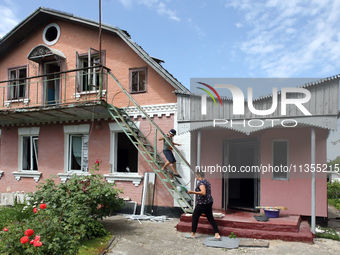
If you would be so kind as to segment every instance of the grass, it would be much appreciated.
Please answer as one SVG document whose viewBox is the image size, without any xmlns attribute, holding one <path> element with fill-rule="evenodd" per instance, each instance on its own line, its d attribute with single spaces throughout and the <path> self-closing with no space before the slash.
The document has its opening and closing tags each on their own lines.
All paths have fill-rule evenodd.
<svg viewBox="0 0 340 255">
<path fill-rule="evenodd" d="M 333 229 L 331 228 L 319 227 L 317 228 L 326 232 L 322 233 L 316 233 L 316 237 L 319 238 L 323 238 L 335 240 L 340 241 L 340 237 L 338 233 Z"/>
<path fill-rule="evenodd" d="M 328 204 L 332 205 L 333 206 L 339 210 L 340 210 L 340 198 L 337 198 L 333 199 L 328 199 Z"/>
<path fill-rule="evenodd" d="M 106 236 L 90 240 L 85 240 L 81 242 L 81 247 L 80 247 L 78 255 L 98 255 L 102 253 L 107 247 L 110 241 L 113 236 L 112 235 L 108 235 Z"/>
</svg>

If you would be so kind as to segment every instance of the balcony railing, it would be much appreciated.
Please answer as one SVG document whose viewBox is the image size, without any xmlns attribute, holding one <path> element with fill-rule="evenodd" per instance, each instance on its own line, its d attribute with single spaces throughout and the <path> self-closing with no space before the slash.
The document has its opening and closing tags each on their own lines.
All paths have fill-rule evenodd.
<svg viewBox="0 0 340 255">
<path fill-rule="evenodd" d="M 107 100 L 108 88 L 108 69 L 103 66 L 98 66 L 94 67 L 90 67 L 46 74 L 30 77 L 0 81 L 0 110 L 12 108 L 39 107 L 45 107 L 69 104 L 77 102 L 99 100 Z"/>
</svg>

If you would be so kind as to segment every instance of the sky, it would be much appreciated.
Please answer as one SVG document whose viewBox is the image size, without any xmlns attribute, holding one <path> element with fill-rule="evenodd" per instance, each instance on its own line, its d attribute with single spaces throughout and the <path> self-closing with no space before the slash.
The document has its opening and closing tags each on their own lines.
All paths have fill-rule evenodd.
<svg viewBox="0 0 340 255">
<path fill-rule="evenodd" d="M 128 32 L 133 40 L 142 47 L 150 55 L 165 61 L 163 66 L 186 87 L 190 88 L 190 78 L 199 78 L 203 77 L 214 78 L 322 78 L 340 74 L 340 0 L 200 0 L 102 0 L 102 22 L 116 26 Z M 99 20 L 99 0 L 0 0 L 0 36 L 2 37 L 21 21 L 41 6 L 67 12 L 79 16 L 95 20 Z M 328 151 L 327 159 L 333 159 L 340 154 L 340 143 L 334 146 L 330 143 L 340 139 L 340 132 L 330 132 Z M 266 95 L 272 92 L 270 87 L 261 94 Z"/>
</svg>

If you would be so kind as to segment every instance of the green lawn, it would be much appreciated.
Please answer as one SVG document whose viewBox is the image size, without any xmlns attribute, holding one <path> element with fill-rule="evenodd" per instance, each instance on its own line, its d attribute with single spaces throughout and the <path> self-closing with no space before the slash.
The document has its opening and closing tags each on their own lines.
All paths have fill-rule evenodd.
<svg viewBox="0 0 340 255">
<path fill-rule="evenodd" d="M 113 237 L 112 235 L 108 235 L 108 236 L 98 238 L 90 240 L 86 240 L 82 242 L 81 243 L 81 247 L 79 251 L 78 255 L 98 255 L 102 253 L 108 246 L 110 241 Z"/>
</svg>

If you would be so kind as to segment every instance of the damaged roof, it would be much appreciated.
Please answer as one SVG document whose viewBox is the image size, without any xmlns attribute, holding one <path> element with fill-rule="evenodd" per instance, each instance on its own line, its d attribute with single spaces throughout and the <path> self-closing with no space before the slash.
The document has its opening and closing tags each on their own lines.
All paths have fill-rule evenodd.
<svg viewBox="0 0 340 255">
<path fill-rule="evenodd" d="M 79 24 L 96 29 L 99 29 L 99 22 L 94 20 L 84 18 L 65 12 L 43 7 L 40 7 L 32 13 L 9 32 L 0 40 L 0 59 L 2 58 L 15 47 L 22 42 L 41 24 L 53 18 Z M 128 32 L 117 27 L 106 24 L 102 24 L 102 31 L 105 31 L 109 33 L 113 33 L 117 35 L 126 43 L 148 64 L 177 90 L 184 92 L 190 91 L 184 86 L 164 68 L 161 65 L 162 60 L 151 56 L 141 47 L 138 44 L 131 40 L 131 37 Z"/>
</svg>

